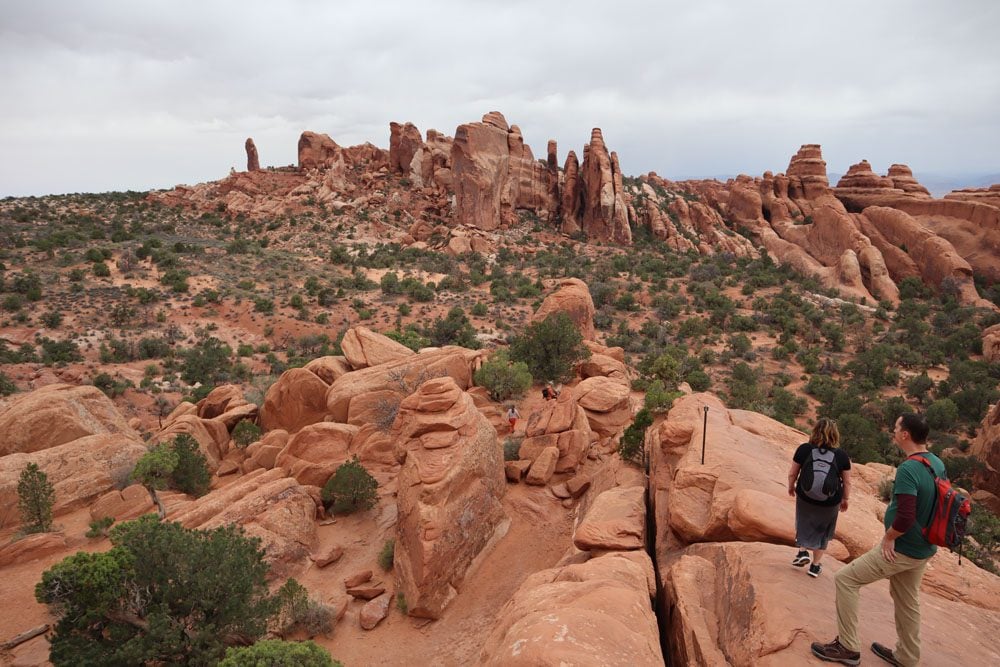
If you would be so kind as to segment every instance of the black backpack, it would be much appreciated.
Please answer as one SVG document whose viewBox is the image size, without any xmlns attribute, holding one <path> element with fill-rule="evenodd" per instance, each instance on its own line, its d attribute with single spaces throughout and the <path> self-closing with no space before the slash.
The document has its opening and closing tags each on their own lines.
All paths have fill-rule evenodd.
<svg viewBox="0 0 1000 667">
<path fill-rule="evenodd" d="M 822 502 L 827 501 L 836 496 L 840 489 L 841 483 L 840 475 L 835 463 L 835 450 L 818 447 L 813 447 L 801 469 L 799 479 L 801 492 L 809 499 Z"/>
</svg>

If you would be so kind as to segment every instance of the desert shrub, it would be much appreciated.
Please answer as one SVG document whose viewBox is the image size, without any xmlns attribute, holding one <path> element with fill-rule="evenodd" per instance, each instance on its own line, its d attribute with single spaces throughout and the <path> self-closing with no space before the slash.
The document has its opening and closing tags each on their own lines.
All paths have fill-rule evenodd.
<svg viewBox="0 0 1000 667">
<path fill-rule="evenodd" d="M 4 373 L 0 370 L 0 396 L 6 396 L 16 392 L 17 388 L 13 381 Z"/>
<path fill-rule="evenodd" d="M 334 619 L 334 614 L 331 606 L 310 598 L 306 589 L 292 577 L 276 592 L 275 596 L 278 606 L 278 610 L 272 621 L 272 626 L 279 636 L 299 630 L 305 631 L 310 637 L 323 634 L 327 634 L 332 630 Z"/>
<path fill-rule="evenodd" d="M 392 569 L 394 561 L 394 555 L 395 539 L 390 539 L 385 542 L 380 550 L 377 559 L 379 565 L 384 571 L 388 571 Z"/>
<path fill-rule="evenodd" d="M 523 438 L 511 436 L 506 438 L 503 444 L 503 453 L 505 461 L 515 461 L 519 459 L 519 453 Z"/>
<path fill-rule="evenodd" d="M 476 333 L 464 311 L 461 307 L 456 306 L 450 309 L 445 318 L 438 318 L 423 332 L 430 340 L 432 345 L 438 347 L 449 345 L 456 345 L 471 349 L 478 349 L 480 344 L 476 337 Z"/>
<path fill-rule="evenodd" d="M 343 667 L 341 662 L 335 660 L 322 648 L 311 641 L 296 642 L 279 640 L 261 640 L 250 646 L 242 647 L 232 647 L 227 650 L 224 659 L 218 663 L 219 667 Z"/>
<path fill-rule="evenodd" d="M 550 315 L 541 321 L 533 323 L 519 336 L 515 337 L 511 343 L 510 355 L 512 359 L 526 363 L 529 371 L 534 379 L 543 381 L 562 382 L 571 379 L 575 363 L 590 357 L 590 351 L 583 343 L 583 337 L 567 314 L 560 312 Z"/>
<path fill-rule="evenodd" d="M 177 456 L 177 463 L 170 476 L 169 485 L 173 488 L 190 495 L 199 496 L 203 495 L 209 490 L 211 478 L 205 455 L 201 452 L 195 439 L 187 434 L 179 434 L 173 439 L 173 449 Z"/>
<path fill-rule="evenodd" d="M 683 394 L 680 392 L 671 392 L 666 390 L 663 384 L 660 380 L 656 379 L 648 383 L 645 390 L 644 408 L 650 412 L 664 412 L 670 409 L 674 400 Z"/>
<path fill-rule="evenodd" d="M 625 460 L 640 465 L 645 463 L 644 439 L 646 430 L 652 423 L 652 416 L 648 409 L 643 408 L 636 415 L 632 423 L 624 432 L 619 443 L 619 455 Z"/>
<path fill-rule="evenodd" d="M 943 398 L 935 401 L 928 406 L 925 413 L 928 425 L 935 430 L 947 431 L 954 427 L 959 417 L 959 413 L 957 405 L 949 398 Z"/>
<path fill-rule="evenodd" d="M 68 363 L 82 360 L 82 356 L 74 342 L 69 340 L 61 341 L 57 341 L 43 337 L 39 341 L 42 348 L 42 363 L 49 365 L 57 363 Z"/>
<path fill-rule="evenodd" d="M 63 315 L 61 311 L 53 310 L 42 315 L 40 319 L 46 327 L 54 329 L 59 327 L 63 319 Z"/>
<path fill-rule="evenodd" d="M 230 356 L 233 350 L 219 340 L 213 337 L 209 337 L 181 354 L 183 361 L 183 367 L 181 377 L 187 384 L 192 385 L 200 382 L 206 386 L 224 383 L 229 380 L 233 372 L 233 366 Z"/>
<path fill-rule="evenodd" d="M 78 552 L 45 571 L 35 589 L 36 600 L 49 606 L 58 619 L 50 644 L 50 660 L 56 667 L 82 665 L 120 665 L 165 664 L 212 665 L 222 658 L 227 643 L 250 643 L 263 635 L 276 606 L 265 581 L 268 570 L 259 539 L 243 537 L 238 527 L 229 526 L 207 531 L 189 530 L 176 523 L 160 522 L 154 515 L 148 515 L 112 528 L 110 535 L 113 548 L 101 553 Z"/>
<path fill-rule="evenodd" d="M 474 373 L 474 380 L 476 385 L 484 387 L 494 401 L 504 401 L 522 396 L 532 384 L 532 377 L 525 362 L 511 362 L 507 350 L 499 350 Z"/>
<path fill-rule="evenodd" d="M 116 379 L 107 373 L 100 373 L 92 378 L 93 385 L 99 389 L 109 397 L 114 398 L 123 394 L 127 388 L 135 386 L 132 382 L 124 379 Z"/>
<path fill-rule="evenodd" d="M 487 315 L 488 309 L 487 304 L 480 302 L 478 302 L 471 307 L 471 311 L 472 315 L 481 317 Z"/>
<path fill-rule="evenodd" d="M 402 591 L 397 591 L 396 598 L 396 605 L 398 610 L 404 615 L 408 614 L 408 604 L 406 600 L 405 595 Z"/>
<path fill-rule="evenodd" d="M 346 514 L 362 509 L 371 509 L 377 503 L 377 482 L 355 456 L 349 461 L 339 466 L 335 472 L 323 487 L 321 496 L 324 503 L 332 512 Z"/>
<path fill-rule="evenodd" d="M 88 531 L 84 535 L 89 538 L 107 537 L 111 526 L 114 522 L 114 518 L 109 516 L 94 520 L 89 523 Z"/>
<path fill-rule="evenodd" d="M 242 449 L 260 439 L 263 432 L 261 428 L 253 422 L 246 420 L 241 420 L 234 428 L 232 432 L 232 437 L 235 444 L 238 448 Z"/>
<path fill-rule="evenodd" d="M 22 521 L 22 533 L 30 533 L 49 532 L 52 527 L 52 510 L 55 498 L 54 486 L 48 481 L 47 475 L 34 463 L 28 463 L 22 471 L 17 485 L 18 507 Z"/>
<path fill-rule="evenodd" d="M 891 501 L 892 497 L 892 492 L 894 484 L 894 478 L 886 476 L 878 483 L 877 494 L 882 501 L 887 503 Z"/>
</svg>

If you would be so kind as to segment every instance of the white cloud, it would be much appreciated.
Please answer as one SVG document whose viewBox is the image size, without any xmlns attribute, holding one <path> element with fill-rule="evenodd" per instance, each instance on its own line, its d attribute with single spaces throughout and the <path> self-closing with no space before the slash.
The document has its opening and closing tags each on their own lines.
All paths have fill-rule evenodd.
<svg viewBox="0 0 1000 667">
<path fill-rule="evenodd" d="M 298 133 L 307 129 L 328 133 L 342 145 L 368 141 L 387 147 L 389 120 L 400 120 L 452 134 L 456 126 L 497 108 L 520 127 L 536 155 L 543 155 L 548 138 L 558 139 L 560 159 L 589 140 L 590 128 L 600 126 L 627 173 L 654 171 L 673 178 L 783 170 L 800 143 L 821 143 L 832 172 L 866 157 L 882 172 L 894 161 L 908 162 L 916 172 L 1000 172 L 1000 54 L 992 34 L 1000 19 L 1000 5 L 989 0 L 790 2 L 617 2 L 535 0 L 504 3 L 450 0 L 422 2 L 216 1 L 73 2 L 49 0 L 11 0 L 0 5 L 0 155 L 0 195 L 155 187 L 219 178 L 244 163 L 243 139 L 254 136 L 264 165 L 294 163 Z"/>
</svg>

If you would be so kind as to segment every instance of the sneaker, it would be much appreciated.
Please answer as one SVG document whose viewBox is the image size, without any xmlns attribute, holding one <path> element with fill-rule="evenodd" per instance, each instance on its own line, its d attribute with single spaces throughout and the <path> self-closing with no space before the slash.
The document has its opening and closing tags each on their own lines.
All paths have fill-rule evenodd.
<svg viewBox="0 0 1000 667">
<path fill-rule="evenodd" d="M 889 664 L 899 666 L 903 664 L 894 658 L 894 651 L 876 642 L 871 645 L 871 651 Z"/>
<path fill-rule="evenodd" d="M 802 567 L 810 563 L 811 559 L 807 550 L 800 550 L 794 558 L 791 564 L 796 567 Z"/>
<path fill-rule="evenodd" d="M 812 577 L 819 577 L 821 573 L 822 568 L 820 564 L 813 563 L 808 569 L 807 573 Z"/>
<path fill-rule="evenodd" d="M 860 652 L 851 651 L 839 643 L 839 637 L 827 644 L 823 644 L 816 642 L 812 643 L 811 648 L 813 654 L 822 660 L 830 662 L 837 662 L 849 665 L 860 665 Z"/>
</svg>

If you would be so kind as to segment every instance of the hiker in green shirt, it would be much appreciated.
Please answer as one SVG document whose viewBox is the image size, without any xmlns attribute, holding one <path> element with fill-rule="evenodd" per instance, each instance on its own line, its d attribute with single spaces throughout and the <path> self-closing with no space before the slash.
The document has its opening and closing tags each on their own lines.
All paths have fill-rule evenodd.
<svg viewBox="0 0 1000 667">
<path fill-rule="evenodd" d="M 936 491 L 935 480 L 918 457 L 926 458 L 937 475 L 945 476 L 944 463 L 928 451 L 926 441 L 929 429 L 923 415 L 908 413 L 897 418 L 892 440 L 907 457 L 898 467 L 893 487 L 893 497 L 883 519 L 886 531 L 881 541 L 871 550 L 840 570 L 835 576 L 838 637 L 828 644 L 812 643 L 812 653 L 824 661 L 853 665 L 860 664 L 860 641 L 858 635 L 858 603 L 861 587 L 882 579 L 888 579 L 894 604 L 897 641 L 895 651 L 875 641 L 871 646 L 872 652 L 890 664 L 910 667 L 918 665 L 920 656 L 920 629 L 919 586 L 928 562 L 937 549 L 924 538 L 921 530 L 931 521 Z"/>
</svg>

